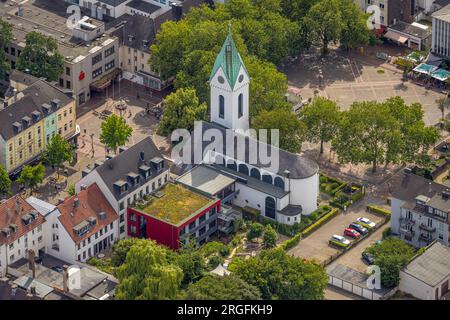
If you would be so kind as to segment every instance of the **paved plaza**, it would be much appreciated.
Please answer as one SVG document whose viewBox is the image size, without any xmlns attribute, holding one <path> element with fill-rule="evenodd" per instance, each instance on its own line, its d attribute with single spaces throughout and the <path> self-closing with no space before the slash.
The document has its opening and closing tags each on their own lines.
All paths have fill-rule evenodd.
<svg viewBox="0 0 450 320">
<path fill-rule="evenodd" d="M 446 96 L 440 91 L 426 89 L 421 85 L 408 81 L 402 81 L 402 70 L 398 69 L 393 65 L 383 61 L 357 54 L 347 55 L 333 50 L 328 57 L 322 58 L 315 55 L 305 55 L 293 64 L 286 66 L 283 71 L 287 74 L 290 92 L 299 92 L 303 99 L 311 98 L 315 95 L 323 96 L 336 101 L 344 111 L 354 102 L 372 100 L 383 101 L 392 96 L 400 96 L 409 104 L 418 102 L 422 104 L 425 115 L 424 119 L 427 125 L 432 125 L 439 121 L 441 116 L 436 104 L 436 99 Z M 322 72 L 322 79 L 318 76 Z"/>
</svg>

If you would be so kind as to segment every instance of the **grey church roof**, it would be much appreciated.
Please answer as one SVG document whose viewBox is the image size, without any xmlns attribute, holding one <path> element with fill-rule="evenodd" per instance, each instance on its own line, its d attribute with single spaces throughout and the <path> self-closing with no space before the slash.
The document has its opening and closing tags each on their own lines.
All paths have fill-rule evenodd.
<svg viewBox="0 0 450 320">
<path fill-rule="evenodd" d="M 280 149 L 276 148 L 279 153 L 279 167 L 277 172 L 271 172 L 285 177 L 285 170 L 289 171 L 290 178 L 295 179 L 304 179 L 315 175 L 319 170 L 318 164 L 314 161 L 298 154 L 296 154 Z M 226 154 L 226 128 L 214 123 L 202 121 L 202 133 L 209 129 L 217 129 L 222 133 L 224 150 L 218 150 L 221 154 Z M 249 139 L 253 139 L 246 136 L 245 159 L 238 159 L 249 164 L 250 157 L 249 156 Z M 182 167 L 176 168 L 176 171 L 180 172 L 185 172 L 193 167 L 185 163 Z M 269 169 L 265 165 L 261 163 L 258 158 L 258 162 L 254 164 L 252 162 L 251 164 L 262 169 Z M 203 141 L 203 150 L 212 142 Z M 238 160 L 236 144 L 233 158 Z M 194 146 L 191 149 L 192 155 L 194 152 Z M 191 138 L 191 143 L 194 143 Z"/>
</svg>

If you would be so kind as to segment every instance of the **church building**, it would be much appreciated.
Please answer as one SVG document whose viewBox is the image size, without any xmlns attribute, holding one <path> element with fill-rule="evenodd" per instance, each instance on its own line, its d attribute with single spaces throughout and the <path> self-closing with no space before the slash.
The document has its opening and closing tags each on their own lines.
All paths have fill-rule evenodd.
<svg viewBox="0 0 450 320">
<path fill-rule="evenodd" d="M 220 198 L 224 205 L 232 205 L 247 209 L 257 210 L 261 215 L 285 224 L 291 225 L 301 220 L 301 215 L 308 215 L 317 209 L 317 203 L 319 191 L 319 167 L 314 161 L 299 155 L 274 147 L 270 150 L 278 152 L 278 166 L 275 170 L 259 161 L 249 161 L 252 157 L 250 145 L 254 138 L 241 132 L 249 129 L 249 88 L 251 80 L 243 61 L 237 49 L 230 30 L 224 43 L 217 57 L 209 79 L 210 89 L 210 122 L 201 121 L 201 129 L 203 133 L 212 129 L 222 133 L 223 141 L 223 149 L 210 150 L 203 154 L 203 162 L 194 164 L 180 163 L 174 168 L 180 175 L 177 182 L 209 196 Z M 245 151 L 243 155 L 236 151 L 232 154 L 225 148 L 227 135 L 226 131 L 230 129 L 245 142 Z M 198 138 L 196 137 L 184 142 L 193 145 Z M 203 150 L 210 142 L 202 140 Z M 262 148 L 260 143 L 257 148 Z"/>
</svg>

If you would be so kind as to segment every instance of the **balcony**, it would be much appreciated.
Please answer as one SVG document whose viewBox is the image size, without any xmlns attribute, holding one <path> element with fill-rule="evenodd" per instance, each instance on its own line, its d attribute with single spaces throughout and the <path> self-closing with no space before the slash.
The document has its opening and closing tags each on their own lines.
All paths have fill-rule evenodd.
<svg viewBox="0 0 450 320">
<path fill-rule="evenodd" d="M 403 218 L 403 217 L 399 219 L 400 223 L 401 226 L 405 228 L 408 226 L 412 226 L 415 225 L 415 220 L 408 218 Z"/>
<path fill-rule="evenodd" d="M 408 241 L 412 241 L 412 239 L 414 236 L 415 232 L 413 231 L 402 228 L 400 228 L 400 231 L 399 229 L 401 235 L 403 235 L 403 238 Z"/>
<path fill-rule="evenodd" d="M 431 227 L 422 223 L 419 226 L 420 229 L 432 233 L 436 231 L 436 228 L 435 227 Z"/>
<path fill-rule="evenodd" d="M 427 243 L 427 244 L 432 242 L 433 240 L 434 239 L 426 234 L 421 233 L 419 236 L 419 240 L 424 241 Z"/>
</svg>

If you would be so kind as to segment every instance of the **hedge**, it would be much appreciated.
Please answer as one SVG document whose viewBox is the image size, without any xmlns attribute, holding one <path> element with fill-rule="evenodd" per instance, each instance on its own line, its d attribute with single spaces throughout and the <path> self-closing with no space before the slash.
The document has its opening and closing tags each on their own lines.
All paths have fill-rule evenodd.
<svg viewBox="0 0 450 320">
<path fill-rule="evenodd" d="M 281 244 L 281 246 L 284 250 L 288 250 L 298 244 L 301 239 L 307 236 L 317 229 L 329 220 L 337 215 L 339 211 L 339 209 L 335 208 L 331 210 L 331 211 L 324 215 L 319 219 L 306 228 L 301 232 L 297 233 L 294 237 L 285 241 Z"/>
<path fill-rule="evenodd" d="M 368 210 L 366 211 L 373 213 L 378 214 L 384 217 L 388 220 L 390 220 L 391 213 L 390 211 L 374 205 L 368 205 L 366 209 Z"/>
<path fill-rule="evenodd" d="M 323 174 L 320 174 L 319 182 L 321 191 L 322 192 L 330 195 L 333 196 L 339 191 L 347 185 L 347 183 L 339 180 L 335 178 L 330 177 Z M 334 183 L 338 185 L 333 189 L 329 190 L 325 190 L 325 188 L 323 188 L 323 185 L 330 184 L 330 183 Z"/>
</svg>

